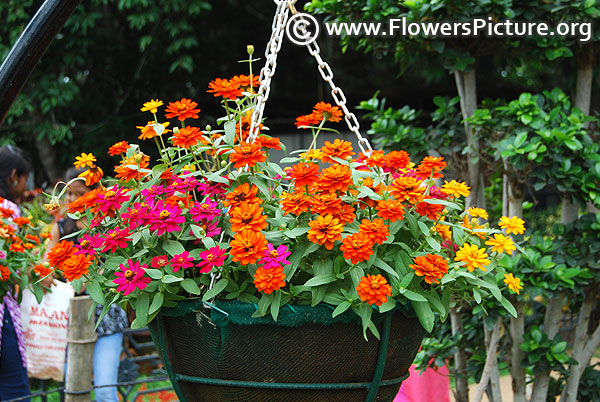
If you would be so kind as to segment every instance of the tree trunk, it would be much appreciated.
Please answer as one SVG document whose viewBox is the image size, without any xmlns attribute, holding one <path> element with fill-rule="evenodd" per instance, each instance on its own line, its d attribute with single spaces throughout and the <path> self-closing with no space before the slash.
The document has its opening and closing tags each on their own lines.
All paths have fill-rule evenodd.
<svg viewBox="0 0 600 402">
<path fill-rule="evenodd" d="M 585 369 L 590 363 L 591 358 L 596 349 L 600 346 L 600 324 L 594 329 L 590 330 L 589 326 L 592 311 L 597 304 L 599 299 L 598 294 L 600 284 L 596 283 L 586 289 L 586 295 L 580 311 L 576 329 L 573 350 L 573 357 L 579 364 L 570 366 L 570 374 L 567 380 L 565 387 L 562 392 L 560 402 L 576 402 L 580 379 Z"/>
<path fill-rule="evenodd" d="M 483 178 L 480 169 L 479 155 L 480 149 L 479 141 L 474 131 L 472 126 L 465 121 L 464 125 L 465 129 L 467 146 L 469 147 L 468 160 L 468 184 L 471 188 L 471 192 L 466 201 L 466 207 L 476 206 L 485 208 L 485 201 L 483 189 Z M 461 111 L 463 120 L 473 115 L 474 111 L 477 107 L 476 73 L 474 69 L 468 72 L 458 71 L 454 71 L 456 85 L 460 101 Z"/>
<path fill-rule="evenodd" d="M 42 165 L 45 170 L 49 184 L 49 185 L 53 185 L 58 178 L 62 176 L 62 174 L 58 165 L 56 157 L 57 156 L 56 152 L 54 148 L 46 136 L 38 139 L 37 148 L 39 158 Z"/>
<path fill-rule="evenodd" d="M 553 339 L 559 331 L 559 325 L 562 314 L 562 308 L 564 300 L 564 295 L 562 292 L 558 297 L 554 297 L 547 301 L 546 309 L 543 327 L 545 333 L 549 339 Z M 546 402 L 550 378 L 550 370 L 543 369 L 535 373 L 535 378 L 533 386 L 532 395 L 530 402 Z"/>
<path fill-rule="evenodd" d="M 459 347 L 454 355 L 455 363 L 455 391 L 454 391 L 456 402 L 469 402 L 468 389 L 468 383 L 466 373 L 466 357 L 463 350 Z M 463 334 L 464 330 L 462 318 L 462 313 L 458 311 L 457 307 L 450 307 L 450 314 L 452 331 L 452 335 Z"/>
<path fill-rule="evenodd" d="M 497 351 L 500 335 L 500 331 L 502 323 L 502 319 L 499 317 L 496 321 L 490 337 L 489 342 L 486 342 L 487 348 L 486 360 L 480 381 L 477 387 L 474 399 L 474 402 L 481 402 L 484 393 L 493 372 L 493 367 L 497 365 Z M 492 402 L 496 401 L 495 395 L 492 398 Z"/>
<path fill-rule="evenodd" d="M 510 369 L 512 380 L 512 386 L 514 397 L 514 402 L 526 402 L 526 372 L 525 368 L 520 365 L 524 357 L 524 354 L 520 347 L 524 340 L 524 307 L 525 303 L 522 301 L 513 301 L 513 304 L 516 310 L 517 314 L 516 318 L 511 317 L 509 323 L 509 330 L 512 342 L 511 349 L 511 357 L 510 361 L 511 365 Z"/>
<path fill-rule="evenodd" d="M 594 65 L 594 49 L 593 42 L 590 41 L 579 50 L 577 61 L 577 78 L 575 100 L 574 106 L 582 110 L 585 115 L 589 115 L 590 111 Z"/>
</svg>

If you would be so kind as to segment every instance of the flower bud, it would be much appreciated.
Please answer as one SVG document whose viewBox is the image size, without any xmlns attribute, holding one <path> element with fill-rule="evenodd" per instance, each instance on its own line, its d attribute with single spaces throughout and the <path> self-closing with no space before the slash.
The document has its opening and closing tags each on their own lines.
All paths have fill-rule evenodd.
<svg viewBox="0 0 600 402">
<path fill-rule="evenodd" d="M 143 158 L 143 154 L 141 153 L 136 153 L 134 156 L 134 160 L 139 164 L 142 160 Z"/>
<path fill-rule="evenodd" d="M 252 45 L 247 45 L 247 52 L 249 55 L 253 55 L 254 51 L 254 46 Z"/>
<path fill-rule="evenodd" d="M 57 200 L 53 198 L 49 203 L 43 205 L 47 211 L 53 211 L 57 210 L 60 206 L 60 205 Z"/>
<path fill-rule="evenodd" d="M 437 231 L 435 227 L 436 226 L 432 226 L 430 229 L 430 233 L 433 234 L 435 234 Z"/>
<path fill-rule="evenodd" d="M 208 132 L 210 132 L 212 129 L 211 125 L 206 125 L 205 130 Z"/>
<path fill-rule="evenodd" d="M 180 133 L 179 132 L 179 128 L 178 127 L 174 127 L 173 129 L 173 133 L 176 134 Z"/>
<path fill-rule="evenodd" d="M 223 161 L 222 160 L 220 164 L 221 166 L 222 167 L 228 166 L 227 165 L 228 162 L 224 160 Z"/>
</svg>

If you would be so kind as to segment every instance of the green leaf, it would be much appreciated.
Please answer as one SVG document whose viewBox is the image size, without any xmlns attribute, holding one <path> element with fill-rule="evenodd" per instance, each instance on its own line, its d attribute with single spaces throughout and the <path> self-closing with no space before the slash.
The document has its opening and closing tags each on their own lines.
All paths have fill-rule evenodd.
<svg viewBox="0 0 600 402">
<path fill-rule="evenodd" d="M 344 301 L 338 305 L 334 310 L 332 314 L 332 317 L 335 317 L 341 314 L 347 310 L 351 305 L 351 303 L 347 301 Z"/>
<path fill-rule="evenodd" d="M 105 304 L 105 299 L 99 282 L 94 280 L 86 283 L 86 288 L 88 292 L 92 299 L 98 303 L 98 304 L 103 305 Z"/>
<path fill-rule="evenodd" d="M 373 309 L 370 305 L 365 303 L 361 303 L 359 307 L 359 315 L 361 318 L 363 333 L 364 338 L 367 340 L 366 331 L 371 321 L 371 317 L 372 315 Z"/>
<path fill-rule="evenodd" d="M 225 139 L 225 140 L 228 145 L 232 145 L 234 144 L 235 136 L 235 132 L 236 124 L 235 120 L 229 120 L 224 123 Z"/>
<path fill-rule="evenodd" d="M 270 307 L 271 314 L 273 318 L 274 321 L 277 321 L 278 315 L 281 305 L 281 291 L 275 291 L 274 293 L 274 297 Z"/>
<path fill-rule="evenodd" d="M 515 308 L 514 307 L 510 302 L 510 301 L 503 297 L 502 297 L 500 301 L 502 305 L 512 316 L 516 318 L 517 317 L 517 313 Z"/>
<path fill-rule="evenodd" d="M 401 294 L 407 298 L 414 301 L 421 302 L 428 302 L 428 301 L 424 296 L 420 294 L 410 290 L 405 289 L 400 291 Z"/>
<path fill-rule="evenodd" d="M 157 269 L 154 269 L 144 268 L 144 270 L 149 277 L 153 279 L 161 279 L 163 275 L 163 272 Z"/>
<path fill-rule="evenodd" d="M 182 244 L 177 241 L 173 240 L 165 240 L 162 244 L 162 248 L 170 255 L 172 256 L 183 253 L 185 249 Z"/>
<path fill-rule="evenodd" d="M 388 300 L 380 306 L 379 307 L 379 311 L 380 313 L 384 313 L 393 310 L 396 306 L 396 300 L 392 298 L 388 298 Z"/>
<path fill-rule="evenodd" d="M 164 294 L 159 292 L 155 294 L 152 302 L 150 306 L 148 314 L 152 315 L 154 313 L 159 310 L 162 306 L 164 299 Z"/>
<path fill-rule="evenodd" d="M 330 283 L 336 281 L 337 279 L 336 275 L 334 274 L 325 274 L 327 275 L 322 275 L 316 276 L 308 280 L 304 285 L 305 286 L 317 286 Z"/>
<path fill-rule="evenodd" d="M 166 274 L 161 280 L 163 283 L 168 284 L 172 283 L 179 282 L 183 281 L 183 278 L 179 277 L 170 274 Z"/>
<path fill-rule="evenodd" d="M 144 328 L 147 324 L 148 319 L 149 303 L 149 295 L 143 291 L 137 299 L 136 304 L 136 318 L 133 322 L 138 321 L 134 327 L 134 323 L 132 323 L 131 328 L 134 329 Z"/>
<path fill-rule="evenodd" d="M 427 332 L 431 333 L 434 325 L 434 315 L 428 302 L 410 301 L 420 322 L 423 327 Z"/>
<path fill-rule="evenodd" d="M 437 252 L 440 252 L 441 250 L 441 246 L 439 242 L 433 238 L 431 237 L 427 237 L 426 240 L 429 245 Z"/>
<path fill-rule="evenodd" d="M 472 291 L 474 299 L 478 305 L 479 304 L 480 304 L 482 300 L 481 295 L 477 288 L 473 288 Z"/>
<path fill-rule="evenodd" d="M 214 286 L 205 293 L 202 299 L 203 301 L 207 301 L 213 298 L 226 288 L 229 283 L 229 279 L 222 278 L 214 284 Z"/>
<path fill-rule="evenodd" d="M 374 262 L 373 264 L 377 267 L 385 271 L 398 280 L 400 277 L 396 271 L 384 261 L 383 260 L 379 258 L 375 258 Z"/>
<path fill-rule="evenodd" d="M 195 295 L 200 295 L 201 293 L 200 289 L 193 279 L 189 278 L 185 279 L 181 282 L 181 287 L 189 293 Z"/>
</svg>

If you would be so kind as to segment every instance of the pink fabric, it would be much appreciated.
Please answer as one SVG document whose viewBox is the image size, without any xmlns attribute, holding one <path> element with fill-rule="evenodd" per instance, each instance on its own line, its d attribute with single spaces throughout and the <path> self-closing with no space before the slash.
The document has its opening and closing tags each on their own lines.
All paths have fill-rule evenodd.
<svg viewBox="0 0 600 402">
<path fill-rule="evenodd" d="M 1 301 L 0 304 L 0 346 L 2 339 L 2 329 L 4 321 L 5 306 L 13 322 L 17 338 L 19 351 L 21 355 L 23 367 L 26 367 L 26 349 L 24 336 L 22 328 L 20 308 L 17 302 L 11 294 L 7 293 Z M 4 199 L 4 201 L 0 202 L 0 207 L 11 209 L 14 213 L 13 218 L 20 217 L 21 213 L 17 205 L 8 200 Z"/>
<path fill-rule="evenodd" d="M 421 373 L 417 371 L 411 365 L 409 378 L 403 382 L 399 392 L 393 402 L 450 402 L 450 388 L 449 373 L 446 366 L 440 368 L 436 370 L 429 368 Z"/>
</svg>

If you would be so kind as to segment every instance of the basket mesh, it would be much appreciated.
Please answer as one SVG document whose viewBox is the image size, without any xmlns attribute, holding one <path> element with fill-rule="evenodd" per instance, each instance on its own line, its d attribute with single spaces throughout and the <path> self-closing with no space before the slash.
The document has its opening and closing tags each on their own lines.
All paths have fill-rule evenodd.
<svg viewBox="0 0 600 402">
<path fill-rule="evenodd" d="M 308 306 L 294 306 L 294 310 L 282 308 L 277 324 L 269 318 L 254 319 L 250 317 L 256 306 L 239 302 L 220 302 L 216 306 L 230 314 L 226 315 L 217 310 L 205 308 L 200 304 L 187 304 L 188 312 L 176 312 L 170 316 L 162 313 L 159 320 L 154 320 L 150 326 L 155 343 L 160 346 L 159 331 L 164 334 L 165 350 L 160 350 L 164 362 L 171 365 L 176 374 L 224 380 L 281 383 L 359 383 L 372 381 L 378 357 L 379 341 L 371 335 L 368 342 L 364 340 L 361 328 L 350 311 L 331 320 L 331 308 L 322 305 L 312 308 Z M 177 381 L 187 402 L 342 402 L 365 401 L 367 388 L 306 390 L 253 388 Z M 416 318 L 409 318 L 395 310 L 392 320 L 389 345 L 383 380 L 399 378 L 406 375 L 419 347 L 424 333 Z M 376 401 L 392 401 L 399 390 L 399 384 L 380 386 Z M 374 320 L 381 333 L 382 320 L 374 315 Z"/>
</svg>

